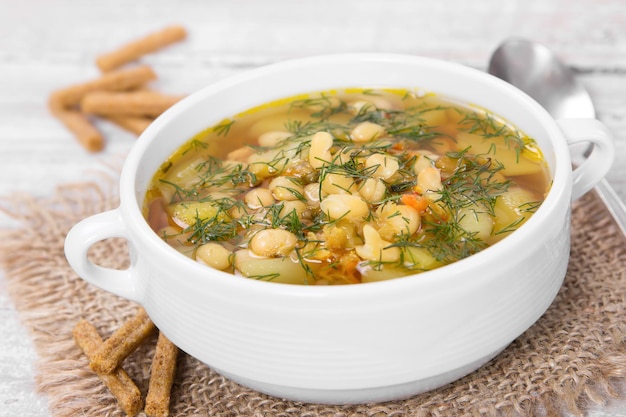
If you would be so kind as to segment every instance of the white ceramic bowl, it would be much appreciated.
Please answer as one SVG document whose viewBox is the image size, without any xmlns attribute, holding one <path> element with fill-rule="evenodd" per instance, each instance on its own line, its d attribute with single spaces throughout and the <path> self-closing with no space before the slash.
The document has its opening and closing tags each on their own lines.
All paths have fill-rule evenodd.
<svg viewBox="0 0 626 417">
<path fill-rule="evenodd" d="M 211 85 L 181 101 L 155 121 L 141 136 L 127 159 L 120 179 L 121 207 L 89 218 L 76 225 L 67 236 L 66 253 L 70 264 L 84 280 L 143 305 L 159 329 L 183 350 L 229 378 L 253 389 L 283 398 L 320 403 L 360 403 L 397 399 L 426 391 L 458 379 L 486 363 L 533 324 L 548 308 L 562 284 L 569 258 L 571 201 L 588 191 L 607 171 L 613 158 L 612 140 L 604 125 L 595 120 L 565 120 L 556 122 L 530 97 L 499 79 L 461 65 L 411 56 L 367 54 L 311 57 L 264 67 Z M 147 184 L 163 161 L 191 136 L 223 119 L 262 103 L 297 94 L 346 87 L 382 87 L 415 88 L 452 97 L 492 110 L 538 140 L 551 170 L 553 185 L 543 205 L 525 225 L 501 242 L 469 258 L 424 274 L 382 282 L 347 286 L 313 287 L 259 282 L 210 269 L 183 256 L 163 242 L 149 227 L 140 211 Z M 89 246 L 108 237 L 123 237 L 129 241 L 131 266 L 123 272 L 95 266 L 86 259 Z M 591 157 L 572 173 L 568 144 L 590 140 L 596 145 Z"/>
</svg>

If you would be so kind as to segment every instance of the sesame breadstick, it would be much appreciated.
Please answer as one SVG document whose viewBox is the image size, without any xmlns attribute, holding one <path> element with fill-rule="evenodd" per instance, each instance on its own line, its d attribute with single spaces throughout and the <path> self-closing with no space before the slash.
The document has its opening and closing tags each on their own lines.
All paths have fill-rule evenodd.
<svg viewBox="0 0 626 417">
<path fill-rule="evenodd" d="M 129 43 L 111 52 L 101 55 L 96 59 L 96 63 L 100 70 L 104 72 L 112 70 L 137 59 L 143 55 L 150 53 L 186 38 L 187 34 L 186 30 L 181 26 L 170 26 L 160 31 L 152 33 L 142 38 Z"/>
<path fill-rule="evenodd" d="M 87 95 L 81 100 L 81 110 L 86 113 L 104 116 L 116 115 L 133 116 L 144 116 L 155 117 L 159 115 L 184 97 L 179 95 L 173 96 L 151 91 L 111 92 L 98 91 Z"/>
<path fill-rule="evenodd" d="M 129 416 L 134 416 L 139 413 L 143 405 L 141 396 L 141 392 L 126 372 L 121 367 L 117 367 L 112 373 L 97 373 L 98 377 L 102 380 L 105 385 L 115 397 L 123 411 Z M 96 351 L 102 343 L 102 339 L 94 326 L 85 320 L 81 320 L 73 329 L 73 335 L 77 344 L 83 351 L 88 359 L 91 359 Z"/>
<path fill-rule="evenodd" d="M 89 93 L 96 91 L 121 91 L 133 89 L 142 86 L 158 77 L 150 67 L 144 65 L 132 68 L 111 72 L 103 75 L 98 78 L 85 82 L 70 86 L 52 93 L 51 100 L 56 101 L 64 107 L 69 107 L 78 105 L 84 96 Z"/>
<path fill-rule="evenodd" d="M 138 312 L 134 317 L 127 321 L 106 340 L 102 344 L 96 351 L 91 359 L 90 366 L 95 372 L 102 373 L 110 373 L 151 334 L 155 327 L 144 309 L 140 308 Z"/>
<path fill-rule="evenodd" d="M 102 135 L 90 121 L 87 116 L 75 110 L 67 109 L 53 96 L 50 100 L 49 105 L 50 109 L 54 116 L 60 120 L 74 135 L 78 141 L 84 148 L 90 152 L 96 152 L 102 150 L 104 146 L 104 139 Z"/>
<path fill-rule="evenodd" d="M 169 413 L 171 391 L 174 379 L 178 349 L 163 333 L 160 333 L 157 342 L 155 354 L 153 359 L 149 386 L 144 411 L 150 417 L 167 417 Z"/>
<path fill-rule="evenodd" d="M 137 135 L 138 136 L 152 123 L 152 119 L 140 116 L 118 116 L 110 115 L 105 118 L 110 121 L 128 131 Z"/>
</svg>

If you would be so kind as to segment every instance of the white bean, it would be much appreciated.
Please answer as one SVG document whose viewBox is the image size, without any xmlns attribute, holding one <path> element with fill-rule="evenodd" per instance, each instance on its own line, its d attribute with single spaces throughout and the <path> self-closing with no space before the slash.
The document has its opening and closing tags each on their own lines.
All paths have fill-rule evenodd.
<svg viewBox="0 0 626 417">
<path fill-rule="evenodd" d="M 352 178 L 344 175 L 334 173 L 330 173 L 323 176 L 321 181 L 321 185 L 322 191 L 328 194 L 351 194 L 357 190 L 356 184 Z"/>
<path fill-rule="evenodd" d="M 358 221 L 362 222 L 369 214 L 369 206 L 361 197 L 353 195 L 343 194 L 330 194 L 321 201 L 321 210 L 329 216 L 331 220 L 344 219 L 349 220 L 354 222 Z"/>
<path fill-rule="evenodd" d="M 252 209 L 256 209 L 269 206 L 273 204 L 275 200 L 271 190 L 267 188 L 258 187 L 252 189 L 245 194 L 244 198 L 244 202 Z"/>
<path fill-rule="evenodd" d="M 386 189 L 385 183 L 381 179 L 375 178 L 368 178 L 361 185 L 359 189 L 359 193 L 367 202 L 371 203 L 375 203 L 381 201 L 385 197 Z"/>
<path fill-rule="evenodd" d="M 327 132 L 316 132 L 311 139 L 311 145 L 308 158 L 309 163 L 313 168 L 317 169 L 321 168 L 324 164 L 329 162 L 332 158 L 330 151 L 333 144 L 333 137 Z"/>
<path fill-rule="evenodd" d="M 361 143 L 368 142 L 374 139 L 381 137 L 385 132 L 384 127 L 375 123 L 369 122 L 362 122 L 353 128 L 350 134 L 352 141 Z"/>
<path fill-rule="evenodd" d="M 386 203 L 383 207 L 379 208 L 377 212 L 381 226 L 379 230 L 380 235 L 385 239 L 392 240 L 399 235 L 411 235 L 415 233 L 421 224 L 421 219 L 417 210 L 407 205 L 400 205 L 393 203 Z"/>
<path fill-rule="evenodd" d="M 310 183 L 304 186 L 304 196 L 307 200 L 308 205 L 312 207 L 317 207 L 320 203 L 321 192 L 320 184 L 316 182 L 314 183 Z"/>
<path fill-rule="evenodd" d="M 391 243 L 382 239 L 378 231 L 369 225 L 365 225 L 363 228 L 364 245 L 356 246 L 355 250 L 357 254 L 361 259 L 365 260 L 385 262 L 394 262 L 400 260 L 401 252 L 398 247 L 389 247 Z"/>
<path fill-rule="evenodd" d="M 362 158 L 355 156 L 358 152 L 353 147 L 349 146 L 348 147 L 344 147 L 340 149 L 334 154 L 332 159 L 334 163 L 340 165 L 348 163 L 354 156 L 357 160 Z"/>
<path fill-rule="evenodd" d="M 298 199 L 302 196 L 304 191 L 302 186 L 295 180 L 288 177 L 283 176 L 279 176 L 272 179 L 268 186 L 269 189 L 277 200 L 294 200 Z"/>
<path fill-rule="evenodd" d="M 196 260 L 201 263 L 219 270 L 224 270 L 231 266 L 231 254 L 233 253 L 220 244 L 211 242 L 212 243 L 207 243 L 198 247 L 196 253 Z"/>
<path fill-rule="evenodd" d="M 441 178 L 440 170 L 434 167 L 428 167 L 421 170 L 418 175 L 417 181 L 417 185 L 421 193 L 432 201 L 436 201 L 440 197 L 439 191 L 441 191 L 443 187 L 442 183 Z"/>
<path fill-rule="evenodd" d="M 297 217 L 302 217 L 307 209 L 307 204 L 299 200 L 291 200 L 289 201 L 282 201 L 283 207 L 280 212 L 280 217 L 284 217 L 290 214 L 295 210 Z"/>
<path fill-rule="evenodd" d="M 420 154 L 417 158 L 413 166 L 413 171 L 414 169 L 415 174 L 419 174 L 423 169 L 433 167 L 435 162 L 439 155 L 433 154 Z"/>
<path fill-rule="evenodd" d="M 249 246 L 251 251 L 255 253 L 256 255 L 265 257 L 284 256 L 288 255 L 295 247 L 297 243 L 297 237 L 292 233 L 286 230 L 280 229 L 264 229 L 255 234 L 251 240 Z"/>
<path fill-rule="evenodd" d="M 371 175 L 376 178 L 380 178 L 384 180 L 389 178 L 397 172 L 399 168 L 399 164 L 396 158 L 392 156 L 381 154 L 371 154 L 366 160 L 365 164 L 366 168 L 374 169 Z"/>
</svg>

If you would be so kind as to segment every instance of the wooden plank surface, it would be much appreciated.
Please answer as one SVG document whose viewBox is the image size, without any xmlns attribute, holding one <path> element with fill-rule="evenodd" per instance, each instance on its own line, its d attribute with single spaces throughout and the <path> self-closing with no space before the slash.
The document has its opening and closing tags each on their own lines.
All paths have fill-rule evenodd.
<svg viewBox="0 0 626 417">
<path fill-rule="evenodd" d="M 133 136 L 106 123 L 98 124 L 107 137 L 106 151 L 96 154 L 87 154 L 49 113 L 46 104 L 48 94 L 53 90 L 99 75 L 94 63 L 96 55 L 168 24 L 177 23 L 188 27 L 190 35 L 187 41 L 144 59 L 161 76 L 155 88 L 174 93 L 187 93 L 212 82 L 257 66 L 287 59 L 318 54 L 348 52 L 394 52 L 441 58 L 484 69 L 491 53 L 504 38 L 511 36 L 526 37 L 545 43 L 571 65 L 592 94 L 600 118 L 613 130 L 616 139 L 617 157 L 607 179 L 626 200 L 626 2 L 622 0 L 451 0 L 444 1 L 384 0 L 321 0 L 306 2 L 283 0 L 187 0 L 178 2 L 163 0 L 93 0 L 0 0 L 0 196 L 19 191 L 40 195 L 49 195 L 57 184 L 81 180 L 90 170 L 122 159 L 134 142 Z M 34 355 L 30 341 L 20 324 L 0 279 L 0 416 L 48 416 L 45 401 L 33 391 L 33 365 Z M 626 400 L 594 409 L 590 415 L 598 417 L 626 416 Z M 0 215 L 0 226 L 10 225 L 10 221 Z"/>
</svg>

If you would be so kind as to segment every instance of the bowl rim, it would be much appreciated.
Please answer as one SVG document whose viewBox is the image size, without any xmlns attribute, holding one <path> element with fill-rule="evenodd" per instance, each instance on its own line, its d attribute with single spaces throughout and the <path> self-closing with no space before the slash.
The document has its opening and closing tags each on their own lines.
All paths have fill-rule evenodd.
<svg viewBox="0 0 626 417">
<path fill-rule="evenodd" d="M 230 76 L 199 89 L 177 103 L 156 119 L 140 136 L 130 151 L 124 164 L 120 178 L 120 206 L 127 228 L 134 230 L 133 239 L 141 239 L 143 245 L 148 245 L 152 257 L 175 263 L 190 276 L 201 276 L 206 285 L 227 285 L 239 290 L 279 294 L 291 297 L 345 297 L 376 296 L 405 290 L 409 287 L 430 288 L 439 289 L 452 280 L 458 280 L 465 272 L 506 257 L 514 248 L 518 253 L 523 250 L 534 234 L 541 233 L 542 224 L 551 220 L 549 215 L 563 204 L 571 204 L 571 172 L 568 147 L 561 131 L 552 117 L 533 99 L 517 88 L 483 71 L 458 63 L 429 57 L 383 53 L 340 53 L 291 59 L 263 66 Z M 513 99 L 520 101 L 547 132 L 554 150 L 555 163 L 551 168 L 551 181 L 550 189 L 542 205 L 525 224 L 513 233 L 495 244 L 471 256 L 433 270 L 388 280 L 356 285 L 314 286 L 287 284 L 259 281 L 212 269 L 207 273 L 207 266 L 198 263 L 181 254 L 164 242 L 150 227 L 141 212 L 141 207 L 137 205 L 136 177 L 142 157 L 152 144 L 152 140 L 166 126 L 187 110 L 208 96 L 245 82 L 271 74 L 305 67 L 310 64 L 324 62 L 338 64 L 356 61 L 367 63 L 408 63 L 453 69 L 464 72 L 498 88 Z"/>
</svg>

